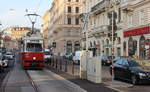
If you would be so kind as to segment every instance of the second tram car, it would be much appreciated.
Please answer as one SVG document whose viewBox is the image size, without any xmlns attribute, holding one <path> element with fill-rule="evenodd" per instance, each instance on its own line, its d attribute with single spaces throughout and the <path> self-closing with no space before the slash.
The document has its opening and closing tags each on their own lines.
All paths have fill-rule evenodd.
<svg viewBox="0 0 150 92">
<path fill-rule="evenodd" d="M 42 69 L 44 66 L 44 59 L 43 44 L 43 39 L 41 35 L 37 34 L 31 34 L 33 35 L 26 36 L 22 38 L 21 43 L 21 51 L 20 55 L 21 65 L 25 68 L 38 68 Z"/>
</svg>

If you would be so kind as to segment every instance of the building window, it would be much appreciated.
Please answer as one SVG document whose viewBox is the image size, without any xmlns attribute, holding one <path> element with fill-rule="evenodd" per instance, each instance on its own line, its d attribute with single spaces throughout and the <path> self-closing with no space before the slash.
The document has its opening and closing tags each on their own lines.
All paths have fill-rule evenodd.
<svg viewBox="0 0 150 92">
<path fill-rule="evenodd" d="M 118 22 L 121 22 L 121 8 L 119 8 L 118 11 Z"/>
<path fill-rule="evenodd" d="M 67 41 L 67 47 L 66 48 L 67 52 L 66 50 L 67 54 L 72 53 L 72 42 L 71 41 Z"/>
<path fill-rule="evenodd" d="M 68 18 L 68 23 L 70 26 L 71 22 L 71 18 Z"/>
<path fill-rule="evenodd" d="M 71 6 L 68 6 L 68 13 L 71 13 Z"/>
<path fill-rule="evenodd" d="M 80 50 L 80 42 L 78 41 L 77 40 L 74 44 L 74 50 L 76 51 Z"/>
<path fill-rule="evenodd" d="M 71 2 L 71 0 L 68 0 L 68 2 Z"/>
<path fill-rule="evenodd" d="M 76 0 L 76 2 L 79 2 L 79 0 Z"/>
<path fill-rule="evenodd" d="M 109 45 L 109 41 L 110 40 L 106 39 L 106 45 Z"/>
<path fill-rule="evenodd" d="M 139 25 L 143 25 L 144 23 L 144 10 L 141 10 L 139 13 Z"/>
<path fill-rule="evenodd" d="M 118 44 L 121 44 L 121 39 L 122 38 L 118 37 Z"/>
<path fill-rule="evenodd" d="M 139 55 L 141 56 L 138 56 L 142 59 L 145 59 L 146 57 L 146 51 L 144 41 L 145 43 L 145 37 L 142 35 L 139 42 Z M 135 48 L 135 47 L 134 46 L 134 48 Z"/>
<path fill-rule="evenodd" d="M 133 23 L 133 19 L 132 15 L 129 15 L 128 17 L 128 21 L 129 27 L 132 27 Z"/>
<path fill-rule="evenodd" d="M 76 7 L 76 13 L 79 13 L 79 7 Z"/>
<path fill-rule="evenodd" d="M 75 24 L 78 25 L 79 25 L 79 18 L 76 18 L 75 20 Z"/>
</svg>

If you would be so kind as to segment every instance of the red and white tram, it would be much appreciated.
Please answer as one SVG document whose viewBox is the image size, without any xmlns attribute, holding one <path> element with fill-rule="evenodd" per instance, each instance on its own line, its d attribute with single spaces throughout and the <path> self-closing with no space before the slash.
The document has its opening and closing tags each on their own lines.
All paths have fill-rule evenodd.
<svg viewBox="0 0 150 92">
<path fill-rule="evenodd" d="M 21 65 L 25 68 L 41 68 L 41 70 L 44 66 L 44 59 L 43 44 L 43 37 L 39 34 L 31 34 L 33 35 L 26 36 L 22 38 L 21 42 L 21 46 L 20 49 L 21 47 L 20 57 Z"/>
</svg>

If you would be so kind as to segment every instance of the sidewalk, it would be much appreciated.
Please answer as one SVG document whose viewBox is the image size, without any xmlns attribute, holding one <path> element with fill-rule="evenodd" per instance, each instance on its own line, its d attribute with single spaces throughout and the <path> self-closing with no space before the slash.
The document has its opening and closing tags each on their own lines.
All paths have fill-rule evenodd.
<svg viewBox="0 0 150 92">
<path fill-rule="evenodd" d="M 77 76 L 69 75 L 69 74 L 58 70 L 51 67 L 48 67 L 46 68 L 53 72 L 61 76 L 62 77 L 63 77 L 68 80 L 78 85 L 82 88 L 88 91 L 89 92 L 120 92 L 113 89 L 106 87 L 108 85 L 106 85 L 102 83 L 99 84 L 93 83 L 89 81 L 84 79 L 80 79 L 79 76 Z"/>
</svg>

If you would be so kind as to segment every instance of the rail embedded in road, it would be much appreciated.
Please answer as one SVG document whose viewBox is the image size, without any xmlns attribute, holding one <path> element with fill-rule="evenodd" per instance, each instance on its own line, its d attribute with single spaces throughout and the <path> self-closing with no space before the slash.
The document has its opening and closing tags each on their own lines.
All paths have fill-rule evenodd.
<svg viewBox="0 0 150 92">
<path fill-rule="evenodd" d="M 38 88 L 33 80 L 27 71 L 26 69 L 25 72 L 27 76 L 28 77 L 30 82 L 31 82 L 32 87 L 34 88 L 35 92 L 39 92 Z"/>
</svg>

